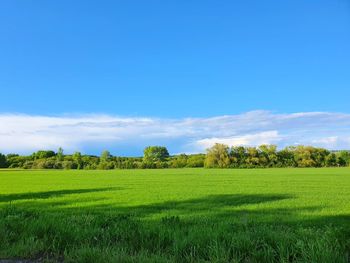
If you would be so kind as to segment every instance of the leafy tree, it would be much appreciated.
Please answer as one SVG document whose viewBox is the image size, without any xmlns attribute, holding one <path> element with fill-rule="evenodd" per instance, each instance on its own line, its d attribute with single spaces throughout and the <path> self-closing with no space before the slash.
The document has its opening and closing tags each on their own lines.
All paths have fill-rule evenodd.
<svg viewBox="0 0 350 263">
<path fill-rule="evenodd" d="M 273 167 L 277 164 L 278 160 L 277 153 L 277 146 L 275 145 L 262 145 L 258 148 L 260 152 L 260 165 L 264 166 L 265 167 Z"/>
<path fill-rule="evenodd" d="M 166 148 L 158 146 L 151 146 L 146 148 L 144 152 L 144 157 L 113 157 L 108 151 L 104 151 L 100 157 L 87 155 L 82 155 L 79 151 L 71 155 L 64 155 L 61 147 L 56 154 L 52 151 L 38 151 L 29 156 L 20 156 L 17 154 L 0 155 L 0 167 L 19 168 L 29 169 L 33 168 L 50 169 L 109 169 L 164 168 L 171 167 L 175 168 L 188 167 L 218 167 L 222 168 L 233 167 L 239 168 L 260 167 L 304 167 L 345 166 L 350 165 L 350 151 L 331 152 L 325 149 L 308 146 L 290 146 L 278 151 L 276 145 L 262 145 L 258 147 L 250 147 L 236 146 L 229 149 L 227 145 L 218 144 L 207 150 L 207 154 L 181 155 L 170 156 Z"/>
<path fill-rule="evenodd" d="M 66 160 L 62 162 L 62 168 L 67 170 L 72 169 L 73 169 L 74 165 L 72 161 Z"/>
<path fill-rule="evenodd" d="M 20 156 L 17 154 L 8 154 L 6 158 L 7 160 L 7 166 L 10 168 L 23 168 L 24 164 L 29 161 L 32 160 L 32 156 Z M 32 167 L 27 167 L 28 169 Z"/>
<path fill-rule="evenodd" d="M 0 153 L 0 168 L 6 168 L 7 166 L 7 160 L 5 155 Z"/>
<path fill-rule="evenodd" d="M 186 167 L 188 159 L 188 156 L 186 154 L 183 154 L 179 155 L 171 159 L 173 160 L 169 161 L 171 162 L 171 165 L 169 165 L 173 168 L 181 168 Z"/>
<path fill-rule="evenodd" d="M 337 156 L 333 153 L 332 153 L 327 156 L 325 162 L 326 160 L 326 165 L 329 167 L 337 166 Z"/>
<path fill-rule="evenodd" d="M 337 162 L 336 160 L 337 166 L 346 166 L 347 164 L 346 160 L 342 157 L 341 156 L 337 156 Z"/>
<path fill-rule="evenodd" d="M 83 168 L 86 169 L 90 170 L 97 169 L 99 161 L 99 158 L 95 156 L 82 155 L 82 158 Z"/>
<path fill-rule="evenodd" d="M 247 156 L 246 161 L 247 167 L 249 167 L 253 168 L 254 167 L 258 167 L 260 162 L 259 155 L 259 151 L 254 147 L 249 147 L 245 150 L 247 151 Z"/>
<path fill-rule="evenodd" d="M 100 161 L 97 168 L 105 170 L 108 169 L 113 169 L 114 167 L 114 163 L 110 160 L 112 160 L 112 156 L 109 151 L 106 150 L 102 152 L 100 157 Z"/>
<path fill-rule="evenodd" d="M 73 160 L 77 165 L 77 169 L 82 169 L 83 167 L 82 156 L 80 152 L 75 152 L 72 156 Z"/>
<path fill-rule="evenodd" d="M 108 162 L 112 156 L 111 155 L 109 151 L 105 150 L 101 153 L 100 160 L 102 162 Z"/>
<path fill-rule="evenodd" d="M 295 156 L 295 158 L 298 167 L 315 167 L 316 165 L 316 163 L 314 159 L 313 158 L 312 152 L 314 148 L 310 146 L 305 146 L 301 145 L 296 147 L 294 152 Z"/>
<path fill-rule="evenodd" d="M 194 168 L 197 167 L 204 167 L 205 158 L 205 154 L 194 154 L 189 156 L 188 157 L 186 167 L 190 167 Z"/>
<path fill-rule="evenodd" d="M 295 160 L 294 153 L 295 147 L 287 147 L 282 150 L 277 152 L 277 162 L 276 166 L 279 167 L 293 167 L 297 166 L 297 164 Z"/>
<path fill-rule="evenodd" d="M 144 149 L 144 156 L 143 158 L 144 162 L 149 163 L 159 162 L 163 162 L 169 157 L 169 153 L 166 147 L 158 146 L 149 146 Z"/>
<path fill-rule="evenodd" d="M 338 161 L 341 167 L 342 166 L 349 166 L 350 164 L 350 152 L 348 151 L 346 151 L 342 150 L 344 151 L 340 151 L 337 153 L 337 157 L 339 161 Z"/>
<path fill-rule="evenodd" d="M 329 156 L 330 152 L 328 150 L 321 148 L 315 148 L 311 147 L 310 149 L 312 157 L 316 164 L 315 165 L 316 167 L 320 167 L 325 166 L 325 164 L 327 156 Z"/>
<path fill-rule="evenodd" d="M 46 151 L 42 150 L 41 150 L 37 151 L 38 152 L 32 154 L 32 156 L 34 160 L 39 159 L 43 159 L 52 157 L 56 155 L 55 152 L 50 150 Z"/>
<path fill-rule="evenodd" d="M 63 161 L 64 157 L 64 155 L 63 150 L 60 146 L 56 155 L 57 156 L 57 160 L 59 161 Z"/>
<path fill-rule="evenodd" d="M 232 146 L 230 152 L 231 163 L 231 167 L 241 167 L 242 165 L 243 163 L 244 165 L 247 157 L 246 148 L 242 146 Z"/>
<path fill-rule="evenodd" d="M 21 168 L 26 169 L 32 169 L 34 161 L 30 160 L 26 161 L 25 161 L 21 167 Z"/>
<path fill-rule="evenodd" d="M 218 144 L 217 142 L 214 146 L 207 150 L 207 153 L 205 161 L 205 167 L 212 168 L 217 168 L 215 167 L 223 168 L 227 167 L 230 165 L 229 148 L 229 147 L 223 144 Z"/>
</svg>

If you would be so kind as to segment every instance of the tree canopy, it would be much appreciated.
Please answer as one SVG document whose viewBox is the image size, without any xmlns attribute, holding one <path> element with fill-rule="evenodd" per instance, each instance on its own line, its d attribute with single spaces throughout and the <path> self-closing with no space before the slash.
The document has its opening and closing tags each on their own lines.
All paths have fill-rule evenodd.
<svg viewBox="0 0 350 263">
<path fill-rule="evenodd" d="M 16 154 L 9 154 L 5 155 L 0 153 L 0 168 L 48 169 L 133 169 L 156 168 L 174 168 L 195 167 L 218 168 L 257 168 L 280 167 L 341 167 L 350 165 L 350 151 L 344 151 L 333 152 L 326 149 L 309 146 L 290 146 L 280 150 L 274 145 L 262 145 L 258 147 L 249 147 L 237 146 L 231 147 L 221 144 L 216 144 L 207 150 L 207 154 L 192 154 L 190 155 L 182 154 L 170 156 L 166 147 L 162 146 L 151 146 L 144 148 L 144 157 L 127 157 L 113 156 L 110 152 L 106 150 L 101 153 L 100 157 L 91 155 L 84 155 L 79 152 L 71 154 L 63 154 L 63 149 L 61 148 L 56 152 L 49 150 L 40 150 L 30 155 L 24 156 Z"/>
<path fill-rule="evenodd" d="M 160 146 L 149 146 L 144 149 L 144 161 L 147 162 L 162 162 L 164 161 L 169 157 L 169 153 L 166 147 Z"/>
</svg>

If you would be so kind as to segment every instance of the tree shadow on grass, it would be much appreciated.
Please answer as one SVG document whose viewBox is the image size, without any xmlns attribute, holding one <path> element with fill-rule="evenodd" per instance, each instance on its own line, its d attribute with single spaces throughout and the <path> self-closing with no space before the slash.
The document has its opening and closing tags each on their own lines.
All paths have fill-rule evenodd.
<svg viewBox="0 0 350 263">
<path fill-rule="evenodd" d="M 222 195 L 211 195 L 203 197 L 177 201 L 177 200 L 134 206 L 128 206 L 110 203 L 96 203 L 92 202 L 83 204 L 77 209 L 69 205 L 75 200 L 67 201 L 67 206 L 58 208 L 57 210 L 53 207 L 52 211 L 63 211 L 74 214 L 87 212 L 93 214 L 103 215 L 108 213 L 108 215 L 117 219 L 123 216 L 145 220 L 151 222 L 157 222 L 159 219 L 176 217 L 189 223 L 203 223 L 208 224 L 226 223 L 244 225 L 268 224 L 269 225 L 294 225 L 321 226 L 328 225 L 339 226 L 350 225 L 350 215 L 319 215 L 318 212 L 326 207 L 322 206 L 308 206 L 308 205 L 296 207 L 283 206 L 278 202 L 295 198 L 293 195 L 283 194 L 224 194 Z M 276 207 L 271 203 L 276 202 Z"/>
<path fill-rule="evenodd" d="M 317 215 L 317 211 L 325 208 L 316 206 L 285 207 L 280 204 L 276 206 L 267 204 L 296 198 L 292 195 L 284 194 L 233 194 L 211 195 L 203 197 L 184 200 L 176 200 L 142 205 L 130 206 L 121 203 L 109 202 L 107 198 L 102 196 L 97 197 L 91 196 L 69 198 L 65 199 L 55 199 L 42 202 L 39 199 L 47 199 L 61 197 L 65 195 L 79 194 L 120 190 L 124 188 L 112 187 L 104 187 L 106 188 L 75 189 L 17 194 L 0 195 L 0 203 L 9 203 L 20 200 L 25 200 L 26 202 L 13 204 L 13 206 L 19 209 L 63 214 L 67 215 L 92 214 L 99 216 L 103 216 L 107 214 L 110 218 L 115 216 L 116 220 L 123 216 L 155 222 L 162 218 L 177 217 L 187 222 L 226 223 L 241 224 L 245 225 L 250 224 L 294 224 L 317 225 L 327 224 L 340 225 L 344 225 L 350 222 L 348 215 L 323 216 Z"/>
<path fill-rule="evenodd" d="M 247 195 L 237 194 L 226 194 L 222 195 L 211 195 L 199 198 L 177 201 L 169 201 L 144 205 L 124 207 L 115 207 L 116 211 L 126 213 L 130 213 L 140 217 L 148 217 L 153 215 L 162 213 L 183 216 L 189 215 L 190 216 L 194 216 L 198 215 L 202 217 L 205 216 L 217 216 L 222 211 L 226 209 L 237 209 L 242 206 L 251 205 L 255 205 L 278 201 L 294 198 L 290 195 L 280 194 L 251 194 Z M 103 211 L 104 207 L 93 207 L 97 211 Z"/>
<path fill-rule="evenodd" d="M 26 254 L 34 258 L 44 253 L 58 257 L 64 253 L 73 256 L 80 249 L 107 248 L 112 251 L 122 247 L 128 256 L 146 252 L 150 255 L 163 255 L 165 260 L 169 256 L 176 262 L 296 262 L 300 258 L 304 260 L 299 262 L 341 262 L 348 249 L 346 241 L 350 236 L 347 226 L 350 221 L 350 215 L 318 216 L 310 217 L 304 215 L 316 211 L 325 207 L 306 206 L 300 207 L 289 207 L 282 202 L 296 197 L 284 194 L 256 194 L 212 195 L 194 199 L 170 201 L 136 206 L 128 206 L 124 204 L 98 202 L 106 197 L 83 197 L 43 201 L 27 198 L 33 196 L 49 198 L 64 195 L 115 190 L 115 188 L 101 188 L 54 191 L 42 196 L 43 192 L 23 194 L 19 197 L 13 195 L 7 196 L 7 200 L 20 200 L 29 199 L 29 201 L 10 204 L 0 212 L 0 223 L 3 227 L 3 239 L 8 246 L 22 244 L 29 237 L 35 237 L 33 242 L 37 240 L 44 240 L 47 247 L 34 249 L 23 248 Z M 323 260 L 322 251 L 331 251 L 326 255 L 337 256 L 333 261 Z M 308 251 L 314 251 L 315 256 L 307 256 Z M 79 208 L 73 206 L 80 202 Z M 8 254 L 17 256 L 16 252 Z M 101 255 L 106 254 L 103 249 Z"/>
<path fill-rule="evenodd" d="M 33 192 L 17 194 L 0 195 L 0 203 L 9 203 L 21 200 L 26 202 L 16 203 L 12 205 L 18 208 L 23 209 L 37 210 L 41 212 L 49 211 L 69 214 L 84 213 L 84 212 L 98 214 L 110 213 L 118 215 L 122 214 L 139 218 L 149 218 L 155 215 L 161 214 L 183 216 L 203 217 L 204 215 L 208 217 L 218 217 L 231 213 L 229 209 L 235 209 L 235 213 L 239 212 L 241 206 L 252 205 L 256 205 L 284 200 L 293 198 L 293 196 L 284 194 L 248 194 L 250 195 L 234 194 L 212 195 L 203 197 L 184 200 L 172 200 L 163 202 L 132 206 L 108 201 L 107 197 L 101 196 L 95 197 L 95 195 L 80 197 L 79 194 L 120 190 L 123 188 L 109 187 L 109 188 L 75 189 L 41 192 Z M 74 194 L 78 196 L 73 198 L 57 199 L 56 198 Z M 51 199 L 44 202 L 40 201 L 43 199 Z M 100 203 L 104 200 L 107 202 Z"/>
<path fill-rule="evenodd" d="M 0 203 L 3 202 L 12 202 L 22 200 L 48 199 L 50 198 L 59 197 L 66 195 L 77 194 L 91 193 L 109 191 L 117 190 L 121 190 L 124 188 L 114 187 L 106 187 L 104 188 L 99 188 L 77 189 L 70 189 L 58 190 L 50 191 L 38 192 L 18 193 L 14 194 L 0 195 Z"/>
</svg>

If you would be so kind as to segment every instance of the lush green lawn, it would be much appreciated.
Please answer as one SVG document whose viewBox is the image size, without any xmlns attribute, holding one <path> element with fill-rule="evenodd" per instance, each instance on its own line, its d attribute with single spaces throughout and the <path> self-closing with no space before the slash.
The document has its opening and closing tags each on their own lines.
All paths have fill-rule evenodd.
<svg viewBox="0 0 350 263">
<path fill-rule="evenodd" d="M 264 169 L 242 170 L 178 169 L 152 170 L 75 171 L 18 171 L 0 170 L 0 258 L 27 258 L 71 262 L 254 262 L 350 262 L 350 168 L 345 168 L 316 169 Z"/>
</svg>

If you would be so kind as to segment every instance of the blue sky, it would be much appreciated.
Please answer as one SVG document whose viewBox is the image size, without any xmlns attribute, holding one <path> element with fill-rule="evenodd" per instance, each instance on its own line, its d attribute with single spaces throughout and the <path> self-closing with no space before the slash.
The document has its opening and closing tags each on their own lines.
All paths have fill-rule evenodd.
<svg viewBox="0 0 350 263">
<path fill-rule="evenodd" d="M 238 134 L 232 126 L 229 134 L 223 126 L 220 134 L 194 132 L 192 137 L 188 135 L 164 137 L 158 136 L 142 141 L 138 132 L 133 138 L 119 136 L 120 129 L 114 130 L 103 143 L 97 139 L 81 140 L 77 144 L 66 140 L 73 135 L 66 132 L 51 136 L 29 125 L 8 130 L 15 118 L 27 118 L 23 123 L 36 117 L 41 121 L 48 117 L 54 120 L 58 117 L 79 120 L 86 118 L 92 123 L 100 123 L 100 119 L 109 118 L 123 120 L 148 118 L 171 130 L 173 122 L 181 122 L 188 118 L 208 120 L 222 116 L 245 116 L 251 112 L 258 112 L 274 116 L 286 115 L 291 116 L 296 113 L 350 114 L 350 2 L 346 0 L 312 1 L 91 1 L 27 1 L 5 0 L 0 2 L 0 88 L 1 92 L 0 115 L 0 152 L 19 151 L 28 152 L 37 148 L 53 147 L 62 144 L 71 151 L 80 150 L 96 153 L 103 148 L 112 147 L 111 151 L 120 154 L 138 155 L 146 144 L 150 143 L 170 145 L 172 152 L 204 150 L 193 145 L 200 140 L 231 140 L 266 132 L 272 137 L 277 130 L 278 136 L 294 136 L 296 131 L 282 131 L 274 126 L 266 129 L 243 131 Z M 314 125 L 301 135 L 310 144 L 315 144 L 319 141 L 337 137 L 337 142 L 326 146 L 336 148 L 349 147 L 344 141 L 350 136 L 342 118 L 330 128 L 333 133 L 311 130 L 314 126 L 323 127 L 321 120 L 312 118 Z M 17 136 L 23 136 L 22 129 L 41 139 L 29 146 L 15 144 Z M 298 143 L 296 139 L 271 141 L 281 145 Z M 199 125 L 190 129 L 211 130 L 206 126 Z M 96 134 L 103 138 L 107 132 L 98 130 Z"/>
</svg>

